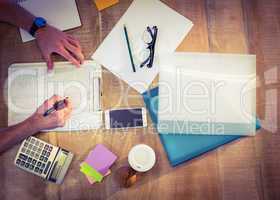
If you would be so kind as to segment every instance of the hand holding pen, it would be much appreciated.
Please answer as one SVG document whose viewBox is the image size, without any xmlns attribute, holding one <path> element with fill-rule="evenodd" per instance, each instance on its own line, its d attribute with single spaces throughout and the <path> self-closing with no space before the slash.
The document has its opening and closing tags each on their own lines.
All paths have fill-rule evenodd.
<svg viewBox="0 0 280 200">
<path fill-rule="evenodd" d="M 52 107 L 47 110 L 43 115 L 45 117 L 46 117 L 51 114 L 57 111 L 64 109 L 67 105 L 68 96 L 67 98 L 66 96 L 66 98 L 55 102 Z"/>
<path fill-rule="evenodd" d="M 63 98 L 57 95 L 54 95 L 54 96 L 44 102 L 30 118 L 32 124 L 36 127 L 37 131 L 52 129 L 65 126 L 66 121 L 69 119 L 72 111 L 72 104 L 70 99 L 68 98 L 63 99 Z"/>
</svg>

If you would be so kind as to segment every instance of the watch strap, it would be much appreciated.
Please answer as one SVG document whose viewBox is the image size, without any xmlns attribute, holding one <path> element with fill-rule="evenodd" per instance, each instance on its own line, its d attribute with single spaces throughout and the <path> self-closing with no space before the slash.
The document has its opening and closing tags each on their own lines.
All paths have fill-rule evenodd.
<svg viewBox="0 0 280 200">
<path fill-rule="evenodd" d="M 29 33 L 34 37 L 36 33 L 39 29 L 44 28 L 46 25 L 46 21 L 45 19 L 41 17 L 36 17 L 38 18 L 35 18 L 31 27 L 29 30 Z M 40 19 L 41 21 L 41 23 L 43 22 L 43 25 L 42 23 L 41 25 L 39 21 L 39 23 L 40 25 L 37 24 Z"/>
<path fill-rule="evenodd" d="M 29 31 L 30 34 L 34 37 L 36 32 L 39 28 L 40 27 L 36 26 L 34 22 L 33 23 Z"/>
</svg>

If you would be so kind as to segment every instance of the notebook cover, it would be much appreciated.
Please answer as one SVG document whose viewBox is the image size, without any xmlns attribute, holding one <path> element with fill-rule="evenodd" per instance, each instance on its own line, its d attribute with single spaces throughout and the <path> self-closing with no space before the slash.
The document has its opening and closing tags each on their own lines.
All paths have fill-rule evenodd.
<svg viewBox="0 0 280 200">
<path fill-rule="evenodd" d="M 217 136 L 209 135 L 203 136 L 205 135 L 193 135 L 171 134 L 159 134 L 160 138 L 168 157 L 170 163 L 173 167 L 194 158 L 214 149 L 220 146 L 245 136 L 230 135 L 220 136 L 222 135 Z M 152 120 L 155 125 L 157 124 L 158 99 L 158 86 L 142 94 L 144 101 L 149 112 Z M 261 129 L 260 124 L 258 120 L 257 121 L 256 129 Z"/>
</svg>

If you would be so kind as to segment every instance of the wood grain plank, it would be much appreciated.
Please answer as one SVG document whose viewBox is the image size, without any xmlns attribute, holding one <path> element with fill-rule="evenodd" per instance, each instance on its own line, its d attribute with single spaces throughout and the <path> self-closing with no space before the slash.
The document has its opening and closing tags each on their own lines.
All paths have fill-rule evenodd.
<svg viewBox="0 0 280 200">
<path fill-rule="evenodd" d="M 207 0 L 207 10 L 209 37 L 210 48 L 212 52 L 221 53 L 248 53 L 247 43 L 244 31 L 244 25 L 242 9 L 242 5 L 240 0 L 231 0 L 233 1 L 228 0 L 222 1 L 216 0 Z"/>
<path fill-rule="evenodd" d="M 255 142 L 254 138 L 245 138 L 233 144 L 224 146 L 218 150 L 219 164 L 219 176 L 220 178 L 222 195 L 223 199 L 262 199 L 263 196 L 261 188 L 260 165 L 256 158 L 255 146 Z M 228 53 L 248 53 L 247 37 L 246 36 L 242 5 L 242 1 L 238 0 L 228 0 L 224 1 L 214 0 L 207 0 L 207 11 L 209 32 L 210 44 L 210 48 L 211 52 Z"/>
<path fill-rule="evenodd" d="M 188 34 L 177 48 L 176 51 L 198 52 L 208 52 L 209 50 L 208 32 L 207 27 L 207 18 L 205 10 L 205 1 L 203 0 L 198 0 L 198 2 L 191 1 L 187 0 L 189 1 L 172 1 L 174 6 L 175 9 L 176 7 L 176 11 L 192 21 L 194 25 L 190 32 Z"/>
<path fill-rule="evenodd" d="M 280 163 L 279 159 L 275 159 L 275 153 L 280 151 L 279 144 L 280 140 L 279 133 L 279 125 L 280 119 L 279 110 L 280 112 L 279 103 L 280 98 L 279 83 L 279 65 L 280 57 L 279 59 L 280 52 L 279 48 L 280 44 L 280 14 L 279 12 L 280 8 L 279 1 L 275 1 L 271 0 L 267 1 L 257 0 L 259 1 L 243 1 L 243 8 L 246 15 L 248 31 L 248 39 L 250 46 L 250 51 L 257 53 L 257 60 L 259 80 L 259 89 L 262 93 L 261 97 L 259 97 L 258 105 L 259 111 L 263 114 L 262 117 L 263 126 L 264 130 L 256 142 L 256 154 L 260 164 L 260 173 L 262 180 L 264 199 L 280 199 L 280 193 L 279 189 L 276 185 L 280 185 L 280 176 L 279 171 Z"/>
</svg>

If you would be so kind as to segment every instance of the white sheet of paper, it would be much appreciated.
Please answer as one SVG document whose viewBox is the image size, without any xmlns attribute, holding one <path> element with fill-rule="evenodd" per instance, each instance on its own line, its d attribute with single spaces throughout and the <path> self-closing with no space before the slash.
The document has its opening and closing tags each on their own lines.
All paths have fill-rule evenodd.
<svg viewBox="0 0 280 200">
<path fill-rule="evenodd" d="M 159 133 L 176 133 L 197 134 L 240 135 L 254 135 L 256 124 L 256 57 L 252 55 L 217 54 L 211 53 L 175 53 L 167 55 L 163 55 L 159 61 L 160 69 L 159 96 L 158 127 Z"/>
<path fill-rule="evenodd" d="M 18 0 L 19 5 L 24 8 L 35 16 L 42 17 L 46 19 L 48 24 L 49 24 L 63 31 L 67 30 L 81 26 L 81 23 L 78 11 L 75 0 Z M 28 32 L 20 28 L 20 32 L 23 43 L 24 42 L 30 41 L 34 39 Z"/>
<path fill-rule="evenodd" d="M 51 75 L 47 73 L 47 68 L 45 63 L 36 63 L 14 64 L 9 67 L 8 88 L 8 124 L 11 125 L 18 123 L 24 120 L 34 113 L 39 106 L 47 99 L 56 94 L 64 97 L 68 96 L 72 100 L 73 110 L 70 118 L 64 127 L 55 129 L 55 131 L 74 131 L 95 129 L 99 128 L 103 125 L 102 118 L 102 111 L 94 111 L 94 98 L 93 83 L 94 77 L 101 77 L 101 68 L 92 61 L 87 61 L 78 69 L 68 62 L 61 62 L 55 63 L 54 71 Z"/>
<path fill-rule="evenodd" d="M 191 29 L 193 25 L 191 21 L 170 8 L 159 0 L 134 0 L 128 9 L 95 52 L 91 58 L 94 59 L 127 83 L 133 88 L 141 93 L 145 92 L 155 77 L 158 73 L 157 60 L 159 54 L 165 53 L 174 52 L 180 43 Z M 147 27 L 148 26 L 158 26 L 158 35 L 156 43 L 154 66 L 151 68 L 144 67 L 140 69 L 139 55 L 142 48 L 142 36 Z M 124 33 L 124 24 L 127 27 L 128 35 L 132 48 L 134 60 L 136 64 L 136 73 L 133 72 Z"/>
</svg>

